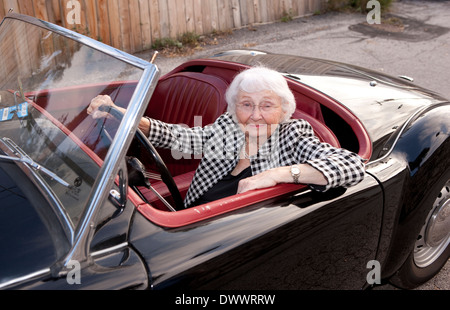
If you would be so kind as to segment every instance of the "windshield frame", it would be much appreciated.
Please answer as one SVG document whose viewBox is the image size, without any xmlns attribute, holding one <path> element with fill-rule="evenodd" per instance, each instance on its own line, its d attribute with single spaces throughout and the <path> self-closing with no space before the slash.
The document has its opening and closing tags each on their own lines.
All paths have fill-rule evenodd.
<svg viewBox="0 0 450 310">
<path fill-rule="evenodd" d="M 91 224 L 96 222 L 96 217 L 104 201 L 107 200 L 125 156 L 137 129 L 137 122 L 143 115 L 160 76 L 159 69 L 153 64 L 100 42 L 65 28 L 28 16 L 14 13 L 10 13 L 0 22 L 0 28 L 6 19 L 14 19 L 40 27 L 99 51 L 110 56 L 142 70 L 142 74 L 138 82 L 125 114 L 104 160 L 94 184 L 84 212 L 79 224 L 74 229 L 75 231 L 73 240 L 71 240 L 72 247 L 69 253 L 62 261 L 62 266 L 66 266 L 69 261 L 73 259 L 80 261 L 87 261 L 89 253 L 89 238 L 92 238 L 91 230 L 95 228 Z"/>
</svg>

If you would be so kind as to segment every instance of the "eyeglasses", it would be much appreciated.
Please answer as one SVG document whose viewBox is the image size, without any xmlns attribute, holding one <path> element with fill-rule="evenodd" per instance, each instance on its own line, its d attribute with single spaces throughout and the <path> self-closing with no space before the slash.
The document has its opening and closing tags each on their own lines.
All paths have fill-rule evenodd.
<svg viewBox="0 0 450 310">
<path fill-rule="evenodd" d="M 237 103 L 237 108 L 242 111 L 248 113 L 252 113 L 256 107 L 258 108 L 261 113 L 269 113 L 279 108 L 281 106 L 280 105 L 269 103 L 264 103 L 260 105 L 255 105 L 249 102 L 241 102 Z"/>
</svg>

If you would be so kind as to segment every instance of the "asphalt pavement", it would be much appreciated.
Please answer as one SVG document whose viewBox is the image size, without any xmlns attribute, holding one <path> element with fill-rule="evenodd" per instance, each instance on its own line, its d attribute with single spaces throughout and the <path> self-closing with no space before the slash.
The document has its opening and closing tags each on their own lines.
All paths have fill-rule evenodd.
<svg viewBox="0 0 450 310">
<path fill-rule="evenodd" d="M 369 26 L 366 21 L 366 15 L 358 13 L 330 12 L 295 19 L 289 22 L 260 25 L 234 30 L 232 34 L 218 38 L 217 44 L 205 46 L 188 56 L 172 57 L 158 56 L 156 63 L 164 74 L 188 60 L 212 55 L 221 51 L 233 49 L 252 49 L 276 53 L 299 55 L 348 63 L 372 69 L 396 76 L 402 75 L 412 77 L 417 85 L 436 91 L 450 100 L 450 0 L 434 1 L 396 0 L 389 11 L 381 14 L 381 24 Z M 435 278 L 418 288 L 418 290 L 450 290 L 450 260 Z M 152 50 L 135 54 L 147 60 L 151 59 Z M 396 289 L 388 284 L 377 289 Z"/>
</svg>

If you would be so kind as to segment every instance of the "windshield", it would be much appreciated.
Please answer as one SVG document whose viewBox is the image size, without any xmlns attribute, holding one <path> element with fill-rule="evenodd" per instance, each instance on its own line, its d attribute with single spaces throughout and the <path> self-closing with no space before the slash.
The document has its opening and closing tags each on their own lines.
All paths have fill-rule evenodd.
<svg viewBox="0 0 450 310">
<path fill-rule="evenodd" d="M 16 19 L 6 18 L 0 26 L 0 141 L 10 141 L 10 143 L 0 143 L 0 154 L 7 156 L 17 156 L 17 149 L 27 155 L 32 161 L 48 170 L 50 174 L 38 169 L 33 170 L 33 176 L 39 180 L 35 183 L 44 189 L 62 208 L 74 227 L 78 224 L 85 209 L 92 190 L 113 140 L 121 122 L 114 119 L 94 120 L 85 112 L 92 99 L 98 95 L 108 94 L 120 106 L 127 108 L 144 70 L 77 41 L 39 26 Z M 51 177 L 52 172 L 63 181 L 59 181 Z M 65 187 L 63 180 L 70 185 Z M 17 145 L 14 148 L 7 145 Z"/>
</svg>

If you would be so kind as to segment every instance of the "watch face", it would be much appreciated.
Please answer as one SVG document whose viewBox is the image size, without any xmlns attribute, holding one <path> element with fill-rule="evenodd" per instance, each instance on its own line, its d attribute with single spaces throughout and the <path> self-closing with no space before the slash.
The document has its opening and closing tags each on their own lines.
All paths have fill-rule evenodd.
<svg viewBox="0 0 450 310">
<path fill-rule="evenodd" d="M 296 174 L 300 173 L 300 169 L 297 167 L 293 167 L 291 171 L 292 171 L 292 173 Z"/>
</svg>

